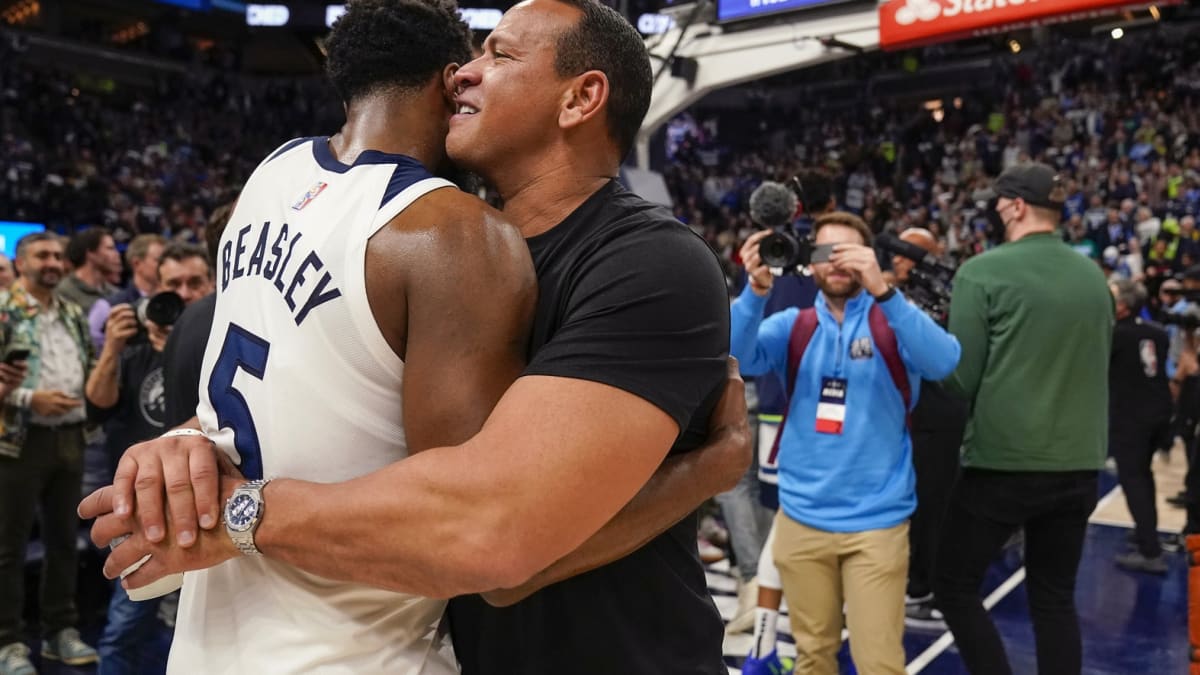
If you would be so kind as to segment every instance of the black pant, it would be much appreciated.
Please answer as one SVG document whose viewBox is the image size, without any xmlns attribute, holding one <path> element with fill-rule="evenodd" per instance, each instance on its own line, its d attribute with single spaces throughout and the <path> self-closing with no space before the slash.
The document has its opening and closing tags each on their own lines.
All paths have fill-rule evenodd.
<svg viewBox="0 0 1200 675">
<path fill-rule="evenodd" d="M 1007 472 L 965 468 L 953 490 L 939 551 L 935 593 L 937 604 L 956 640 L 965 665 L 972 675 L 1012 675 L 1001 639 L 979 596 L 986 570 L 1015 530 L 1024 527 L 1027 593 L 1033 622 L 1040 675 L 1077 675 L 1081 672 L 1082 648 L 1074 598 L 1077 571 L 1082 552 L 1088 518 L 1097 501 L 1097 471 L 1056 472 Z"/>
<path fill-rule="evenodd" d="M 910 556 L 907 594 L 915 599 L 932 593 L 935 574 L 936 552 L 951 492 L 958 471 L 961 442 L 963 436 L 961 428 L 941 431 L 914 430 L 912 434 L 913 461 L 916 478 L 917 506 L 911 519 L 909 532 Z"/>
<path fill-rule="evenodd" d="M 1157 519 L 1155 485 L 1151 468 L 1153 455 L 1166 433 L 1170 422 L 1165 419 L 1151 424 L 1114 420 L 1110 428 L 1110 451 L 1117 463 L 1119 481 L 1126 498 L 1127 504 L 1134 521 L 1139 551 L 1146 557 L 1157 557 L 1163 552 L 1157 533 Z"/>
<path fill-rule="evenodd" d="M 55 430 L 31 427 L 19 458 L 0 457 L 0 647 L 23 639 L 22 628 L 25 553 L 36 515 L 40 513 L 40 534 L 45 550 L 41 579 L 41 631 L 47 637 L 78 622 L 78 615 L 74 600 L 78 574 L 76 539 L 80 521 L 76 513 L 81 491 L 84 446 L 82 424 L 67 429 Z"/>
</svg>

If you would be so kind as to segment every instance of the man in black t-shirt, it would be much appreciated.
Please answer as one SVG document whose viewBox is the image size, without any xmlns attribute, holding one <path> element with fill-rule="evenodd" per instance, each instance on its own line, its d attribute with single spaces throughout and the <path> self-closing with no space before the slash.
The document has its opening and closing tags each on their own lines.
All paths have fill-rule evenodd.
<svg viewBox="0 0 1200 675">
<path fill-rule="evenodd" d="M 277 478 L 258 494 L 263 514 L 252 530 L 253 546 L 265 557 L 325 577 L 440 598 L 485 592 L 451 601 L 450 625 L 464 674 L 723 675 L 722 628 L 696 549 L 694 510 L 704 499 L 731 486 L 745 470 L 750 451 L 743 391 L 728 371 L 728 299 L 719 261 L 705 242 L 661 209 L 629 193 L 614 180 L 648 109 L 653 77 L 641 36 L 617 13 L 593 0 L 532 0 L 511 9 L 485 43 L 484 54 L 452 76 L 457 89 L 446 147 L 452 159 L 490 180 L 528 243 L 540 284 L 528 367 L 503 396 L 477 435 L 453 447 L 433 447 L 354 480 L 328 484 Z M 174 572 L 212 567 L 238 555 L 224 532 L 201 527 L 201 545 L 182 548 L 170 536 L 152 545 L 128 516 L 106 513 L 112 503 L 98 493 L 81 510 L 103 514 L 92 532 L 95 541 L 137 528 L 106 562 L 109 573 L 153 550 L 154 558 L 130 578 L 137 587 Z M 189 462 L 140 462 L 137 457 L 188 456 L 195 470 L 208 441 L 193 436 L 141 444 L 125 454 L 136 466 L 136 482 L 187 480 Z M 219 488 L 222 502 L 244 483 L 227 468 Z M 166 495 L 171 510 L 196 508 L 191 496 Z M 191 473 L 195 494 L 217 490 Z M 123 504 L 133 503 L 130 485 L 114 488 Z M 499 246 L 481 233 L 477 246 Z"/>
<path fill-rule="evenodd" d="M 159 325 L 147 320 L 143 327 L 147 339 L 129 343 L 139 332 L 139 321 L 132 306 L 118 303 L 112 310 L 106 322 L 104 346 L 97 364 L 88 379 L 85 392 L 91 421 L 107 423 L 106 451 L 114 464 L 128 446 L 159 436 L 167 427 L 163 350 L 172 327 Z M 145 671 L 141 660 L 157 615 L 158 601 L 133 602 L 118 581 L 114 582 L 104 633 L 97 646 L 101 659 L 98 674 L 103 675 L 137 674 Z M 192 245 L 174 244 L 164 250 L 158 264 L 159 284 L 157 292 L 174 291 L 189 305 L 212 294 L 213 286 L 210 268 L 204 250 Z"/>
</svg>

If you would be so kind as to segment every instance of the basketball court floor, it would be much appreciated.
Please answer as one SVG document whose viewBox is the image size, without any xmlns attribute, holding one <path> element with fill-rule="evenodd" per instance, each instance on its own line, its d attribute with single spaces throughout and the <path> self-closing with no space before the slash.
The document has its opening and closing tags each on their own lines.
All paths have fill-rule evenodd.
<svg viewBox="0 0 1200 675">
<path fill-rule="evenodd" d="M 1127 538 L 1134 525 L 1114 476 L 1106 472 L 1101 476 L 1102 498 L 1091 518 L 1079 573 L 1077 594 L 1084 649 L 1083 672 L 1087 675 L 1164 675 L 1187 672 L 1188 664 L 1186 561 L 1182 552 L 1166 553 L 1171 567 L 1165 577 L 1125 572 L 1114 565 L 1112 557 L 1128 549 Z M 985 586 L 986 603 L 1004 640 L 1014 675 L 1033 675 L 1037 673 L 1034 643 L 1025 592 L 1025 571 L 1015 550 L 991 567 Z M 947 630 L 906 630 L 905 641 L 909 675 L 968 675 Z M 1178 445 L 1167 458 L 1159 454 L 1154 458 L 1160 533 L 1179 533 L 1184 525 L 1184 512 L 1166 503 L 1165 498 L 1180 491 L 1187 466 L 1182 447 Z M 724 619 L 729 622 L 737 608 L 736 584 L 725 561 L 709 567 L 709 587 Z M 753 636 L 746 634 L 725 637 L 724 652 L 731 674 L 735 674 L 750 649 Z M 794 657 L 795 647 L 790 638 L 785 611 L 779 623 L 780 654 Z M 848 643 L 854 638 L 844 631 L 840 659 L 843 675 L 857 672 L 850 661 Z"/>
<path fill-rule="evenodd" d="M 1088 675 L 1164 675 L 1186 672 L 1188 662 L 1186 562 L 1182 553 L 1168 553 L 1171 568 L 1165 577 L 1124 572 L 1113 565 L 1113 556 L 1125 550 L 1132 523 L 1114 476 L 1104 473 L 1101 479 L 1103 497 L 1092 516 L 1080 570 L 1078 597 L 1084 646 L 1084 672 Z M 1003 637 L 1015 675 L 1033 675 L 1037 672 L 1033 637 L 1025 595 L 1024 570 L 1015 551 L 993 564 L 986 583 L 987 604 Z M 967 675 L 950 634 L 943 630 L 909 630 L 905 637 L 909 675 Z M 1166 504 L 1164 498 L 1180 491 L 1186 465 L 1181 446 L 1168 457 L 1156 456 L 1154 466 L 1159 498 L 1160 531 L 1165 534 L 1179 532 L 1183 526 L 1183 511 Z M 736 583 L 730 575 L 727 561 L 709 567 L 709 587 L 725 621 L 730 620 L 736 609 Z M 81 588 L 85 640 L 95 641 L 102 626 L 104 598 L 97 589 Z M 750 647 L 750 634 L 727 636 L 723 647 L 730 674 L 736 674 Z M 93 673 L 95 668 L 73 668 L 51 663 L 37 664 L 38 645 L 30 634 L 29 644 L 41 675 L 81 675 Z M 164 626 L 154 638 L 150 649 L 154 672 L 162 672 L 171 634 Z M 780 653 L 793 656 L 796 650 L 787 632 L 786 611 L 779 624 Z M 849 659 L 848 641 L 854 638 L 844 633 L 841 661 L 843 675 L 856 673 Z M 31 558 L 41 557 L 35 545 Z M 84 574 L 98 574 L 97 570 L 87 569 Z"/>
</svg>

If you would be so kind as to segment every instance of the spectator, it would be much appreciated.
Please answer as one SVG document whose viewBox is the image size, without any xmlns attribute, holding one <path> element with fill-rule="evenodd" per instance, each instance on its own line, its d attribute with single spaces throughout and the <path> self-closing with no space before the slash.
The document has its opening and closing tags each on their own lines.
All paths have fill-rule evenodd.
<svg viewBox="0 0 1200 675">
<path fill-rule="evenodd" d="M 158 275 L 159 261 L 165 242 L 160 235 L 146 234 L 135 237 L 126 248 L 125 261 L 131 273 L 128 286 L 108 297 L 96 301 L 88 315 L 91 336 L 97 349 L 102 349 L 105 337 L 104 329 L 111 307 L 118 304 L 132 304 L 138 299 L 150 295 L 158 285 Z"/>
<path fill-rule="evenodd" d="M 120 273 L 121 261 L 112 236 L 105 228 L 92 227 L 81 231 L 72 237 L 66 248 L 67 259 L 73 270 L 62 282 L 58 293 L 81 308 L 86 318 L 97 301 L 115 293 L 117 289 L 107 281 L 114 271 Z"/>
<path fill-rule="evenodd" d="M 1109 368 L 1109 431 L 1111 452 L 1117 463 L 1118 477 L 1135 524 L 1136 550 L 1116 556 L 1116 564 L 1124 569 L 1163 575 L 1167 569 L 1157 531 L 1155 487 L 1151 464 L 1155 450 L 1169 446 L 1172 403 L 1166 371 L 1168 340 L 1166 332 L 1156 325 L 1143 322 L 1138 315 L 1145 302 L 1146 291 L 1139 283 L 1119 281 L 1109 284 L 1116 302 L 1116 323 L 1112 340 L 1112 353 Z"/>
<path fill-rule="evenodd" d="M 1039 671 L 1064 675 L 1080 673 L 1082 653 L 1074 601 L 1075 579 L 1089 516 L 1097 500 L 1097 474 L 1106 456 L 1107 370 L 1112 338 L 1113 300 L 1098 269 L 1064 245 L 1056 230 L 1065 196 L 1052 169 L 1044 164 L 1023 164 L 1009 169 L 995 181 L 996 211 L 1004 222 L 1008 243 L 964 265 L 956 275 L 949 329 L 963 344 L 963 358 L 947 386 L 972 404 L 962 459 L 964 468 L 952 494 L 939 551 L 935 595 L 970 673 L 1011 673 L 1003 645 L 979 595 L 986 569 L 1015 531 L 1024 529 L 1027 570 L 1036 582 L 1028 585 Z"/>
<path fill-rule="evenodd" d="M 42 573 L 40 612 L 43 657 L 74 666 L 96 663 L 97 653 L 81 640 L 76 627 L 79 617 L 74 602 L 78 570 L 76 542 L 79 522 L 76 512 L 83 474 L 83 392 L 85 379 L 94 361 L 85 318 L 80 308 L 56 291 L 63 278 L 63 251 L 57 235 L 42 232 L 25 236 L 18 245 L 17 262 L 20 278 L 9 290 L 0 292 L 0 320 L 8 329 L 7 345 L 28 349 L 28 373 L 20 386 L 8 393 L 0 438 L 0 513 L 5 514 L 0 520 L 0 668 L 10 673 L 33 673 L 20 627 L 25 597 L 23 588 L 25 552 L 36 514 L 40 513 L 40 532 L 45 551 Z"/>
</svg>

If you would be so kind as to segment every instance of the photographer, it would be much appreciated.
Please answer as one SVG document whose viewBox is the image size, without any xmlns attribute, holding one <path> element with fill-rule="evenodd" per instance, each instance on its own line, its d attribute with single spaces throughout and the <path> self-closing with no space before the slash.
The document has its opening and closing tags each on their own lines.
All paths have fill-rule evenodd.
<svg viewBox="0 0 1200 675">
<path fill-rule="evenodd" d="M 907 521 L 916 503 L 907 416 L 920 392 L 920 378 L 940 380 L 953 371 L 960 353 L 958 342 L 884 281 L 866 224 L 851 213 L 830 213 L 815 220 L 811 270 L 821 292 L 812 310 L 792 308 L 763 319 L 763 311 L 776 281 L 761 257 L 759 244 L 770 232 L 758 232 L 747 241 L 745 262 L 751 281 L 731 309 L 731 352 L 740 359 L 743 372 L 754 375 L 773 373 L 788 382 L 789 404 L 778 447 L 781 513 L 776 517 L 773 557 L 781 575 L 798 652 L 797 671 L 836 674 L 844 605 L 851 633 L 872 638 L 850 642 L 853 659 L 861 673 L 904 673 L 904 599 L 908 558 Z"/>
<path fill-rule="evenodd" d="M 1167 333 L 1157 325 L 1144 322 L 1137 317 L 1146 300 L 1146 290 L 1139 284 L 1123 280 L 1109 283 L 1116 302 L 1116 315 L 1109 372 L 1109 422 L 1110 450 L 1117 463 L 1118 477 L 1135 524 L 1137 550 L 1116 557 L 1116 564 L 1123 569 L 1164 575 L 1168 569 L 1158 537 L 1154 482 L 1151 466 L 1154 451 L 1169 441 L 1172 403 L 1165 367 L 1168 344 Z"/>
<path fill-rule="evenodd" d="M 89 415 L 95 422 L 108 422 L 107 451 L 114 464 L 128 446 L 159 436 L 165 429 L 165 402 L 163 378 L 163 350 L 173 322 L 185 306 L 210 294 L 214 288 L 211 273 L 204 249 L 190 244 L 172 244 L 163 251 L 158 267 L 158 294 L 174 293 L 177 297 L 159 295 L 141 300 L 138 307 L 122 304 L 113 307 L 105 326 L 106 339 L 98 362 L 87 382 L 85 390 Z M 105 630 L 98 647 L 101 659 L 98 674 L 143 673 L 140 659 L 157 616 L 157 602 L 133 602 L 117 580 L 114 584 Z M 164 298 L 160 317 L 154 305 L 142 307 L 141 303 L 154 303 Z M 130 343 L 139 332 L 144 333 L 146 340 Z"/>
<path fill-rule="evenodd" d="M 945 628 L 941 613 L 935 608 L 933 586 L 936 551 L 944 515 L 958 470 L 959 455 L 968 413 L 966 403 L 945 391 L 939 381 L 921 381 L 921 398 L 913 411 L 911 425 L 913 462 L 916 475 L 917 506 L 910 523 L 910 550 L 908 586 L 906 596 L 906 623 L 917 628 Z M 908 256 L 896 254 L 892 258 L 892 268 L 896 284 L 908 298 L 928 292 L 921 284 L 917 262 Z M 938 252 L 938 241 L 931 232 L 922 228 L 912 228 L 901 233 L 899 240 L 919 248 L 919 252 L 934 257 Z M 939 321 L 944 318 L 939 308 L 931 318 Z M 931 303 L 940 308 L 942 303 L 936 299 Z"/>
</svg>

